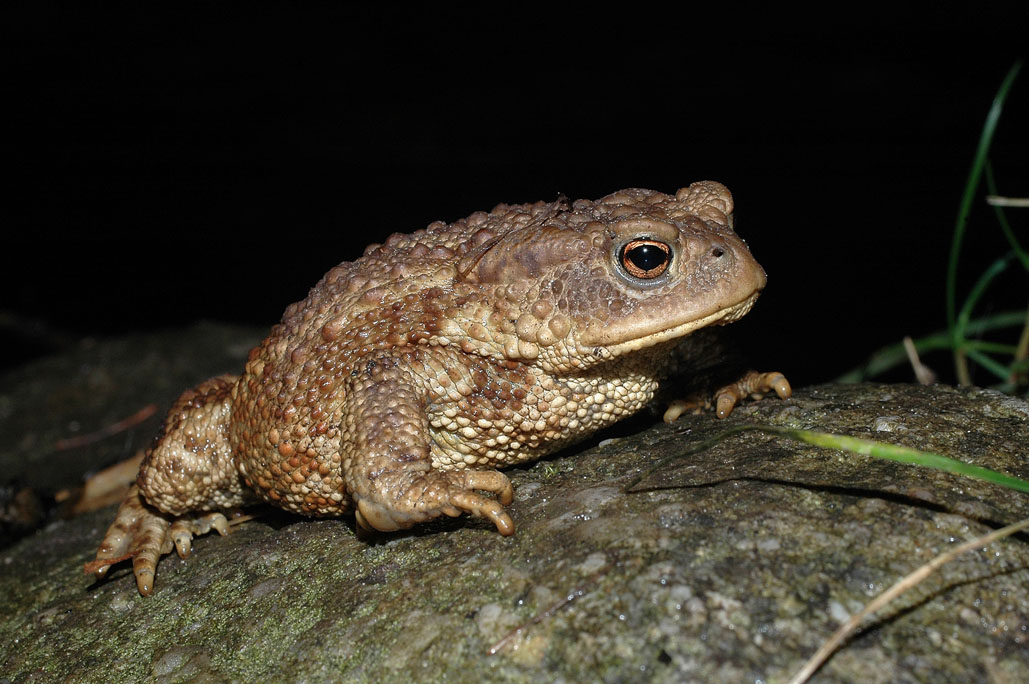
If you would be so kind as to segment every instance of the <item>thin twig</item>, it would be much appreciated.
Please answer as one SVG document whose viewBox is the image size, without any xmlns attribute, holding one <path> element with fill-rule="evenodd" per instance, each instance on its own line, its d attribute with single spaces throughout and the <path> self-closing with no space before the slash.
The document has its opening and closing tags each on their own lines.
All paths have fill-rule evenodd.
<svg viewBox="0 0 1029 684">
<path fill-rule="evenodd" d="M 986 198 L 986 202 L 993 206 L 1000 206 L 1024 208 L 1029 207 L 1029 198 L 1014 198 L 992 195 L 988 195 Z"/>
<path fill-rule="evenodd" d="M 1016 364 L 1029 358 L 1029 310 L 1027 310 L 1026 321 L 1021 333 L 1014 357 L 1014 361 Z M 1029 375 L 1029 371 L 1024 371 L 1012 373 L 1012 382 L 1015 387 L 1026 384 Z"/>
<path fill-rule="evenodd" d="M 919 384 L 926 385 L 932 384 L 936 381 L 935 373 L 924 364 L 921 361 L 913 339 L 909 336 L 905 336 L 903 339 L 904 348 L 916 377 Z"/>
<path fill-rule="evenodd" d="M 923 581 L 941 566 L 949 562 L 959 555 L 985 546 L 997 540 L 1029 527 L 1029 518 L 997 530 L 989 534 L 964 543 L 936 557 L 903 578 L 877 597 L 839 628 L 790 680 L 790 684 L 802 684 L 810 678 L 839 646 L 843 641 L 855 631 L 864 619 Z"/>
<path fill-rule="evenodd" d="M 56 442 L 54 448 L 58 450 L 66 450 L 79 447 L 96 442 L 125 430 L 146 420 L 157 411 L 157 406 L 153 404 L 148 404 L 135 413 L 115 423 L 88 434 L 74 437 L 61 439 Z"/>
<path fill-rule="evenodd" d="M 514 639 L 522 634 L 530 627 L 539 623 L 548 618 L 562 608 L 570 604 L 575 600 L 587 594 L 600 575 L 608 571 L 611 566 L 610 562 L 592 573 L 583 583 L 539 613 L 506 634 L 487 650 L 487 655 L 496 655 Z"/>
</svg>

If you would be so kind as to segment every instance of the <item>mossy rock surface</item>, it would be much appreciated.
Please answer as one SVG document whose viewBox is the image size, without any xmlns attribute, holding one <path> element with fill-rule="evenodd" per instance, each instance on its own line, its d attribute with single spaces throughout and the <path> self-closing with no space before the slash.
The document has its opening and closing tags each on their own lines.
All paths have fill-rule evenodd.
<svg viewBox="0 0 1029 684">
<path fill-rule="evenodd" d="M 141 598 L 126 564 L 99 583 L 82 573 L 113 516 L 113 507 L 52 523 L 0 552 L 0 682 L 258 681 L 579 682 L 785 681 L 840 623 L 904 574 L 958 543 L 1029 515 L 1029 496 L 947 474 L 809 447 L 757 433 L 737 435 L 652 473 L 630 494 L 624 486 L 667 454 L 681 452 L 731 423 L 760 422 L 866 437 L 941 453 L 1029 479 L 1029 404 L 986 390 L 898 385 L 840 385 L 801 388 L 790 401 L 769 399 L 740 408 L 725 422 L 708 415 L 682 417 L 674 426 L 638 419 L 613 442 L 594 441 L 532 465 L 507 471 L 517 491 L 510 510 L 518 532 L 504 539 L 485 521 L 463 518 L 426 525 L 407 533 L 359 539 L 352 519 L 309 520 L 267 510 L 226 537 L 201 536 L 187 561 L 169 555 L 159 564 L 155 596 Z M 152 339 L 100 341 L 58 359 L 43 360 L 0 380 L 0 455 L 6 472 L 43 490 L 67 486 L 75 465 L 82 474 L 145 445 L 156 423 L 69 453 L 52 448 L 71 420 L 113 421 L 148 402 L 170 403 L 177 391 L 206 375 L 233 370 L 255 339 L 253 332 L 209 325 Z M 889 609 L 843 647 L 814 678 L 823 681 L 1029 682 L 1029 537 L 1023 534 L 958 559 Z M 205 340 L 221 350 L 223 366 L 211 362 L 214 351 L 192 352 Z M 90 359 L 97 376 L 73 371 Z"/>
</svg>

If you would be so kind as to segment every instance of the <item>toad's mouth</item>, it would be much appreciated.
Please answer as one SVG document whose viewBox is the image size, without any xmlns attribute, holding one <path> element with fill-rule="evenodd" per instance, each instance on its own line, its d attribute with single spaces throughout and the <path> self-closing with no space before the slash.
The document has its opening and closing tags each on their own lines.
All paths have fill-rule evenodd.
<svg viewBox="0 0 1029 684">
<path fill-rule="evenodd" d="M 618 343 L 604 346 L 608 353 L 613 357 L 653 346 L 662 342 L 686 336 L 700 329 L 715 325 L 726 325 L 743 317 L 753 306 L 760 294 L 760 289 L 741 301 L 726 307 L 719 309 L 714 312 L 644 336 Z"/>
</svg>

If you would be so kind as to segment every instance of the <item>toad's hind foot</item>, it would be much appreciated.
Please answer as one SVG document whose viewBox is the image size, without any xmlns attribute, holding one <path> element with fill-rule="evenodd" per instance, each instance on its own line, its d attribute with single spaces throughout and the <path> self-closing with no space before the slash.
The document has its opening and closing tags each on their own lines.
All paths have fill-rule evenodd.
<svg viewBox="0 0 1029 684">
<path fill-rule="evenodd" d="M 153 593 L 157 562 L 161 556 L 171 552 L 174 547 L 181 558 L 190 556 L 192 537 L 214 529 L 223 535 L 229 534 L 229 526 L 225 515 L 219 512 L 207 513 L 191 516 L 172 517 L 146 505 L 137 486 L 133 484 L 119 509 L 115 520 L 109 528 L 93 562 L 86 564 L 86 573 L 90 572 L 103 579 L 111 566 L 123 560 L 132 559 L 134 572 L 139 593 L 147 597 Z"/>
<path fill-rule="evenodd" d="M 514 534 L 514 524 L 504 507 L 513 501 L 513 489 L 506 475 L 495 470 L 483 471 L 462 470 L 458 471 L 431 471 L 418 475 L 408 486 L 395 488 L 398 495 L 390 496 L 387 504 L 378 497 L 357 497 L 356 518 L 361 528 L 392 531 L 411 527 L 415 524 L 442 515 L 454 517 L 464 513 L 488 518 L 502 535 Z M 492 492 L 497 498 L 491 498 L 474 490 Z"/>
</svg>

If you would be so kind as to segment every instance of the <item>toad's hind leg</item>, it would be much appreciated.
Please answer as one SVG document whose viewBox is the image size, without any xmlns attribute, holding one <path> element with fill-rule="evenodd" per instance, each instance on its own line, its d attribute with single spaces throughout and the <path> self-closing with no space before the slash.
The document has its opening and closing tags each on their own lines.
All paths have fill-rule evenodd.
<svg viewBox="0 0 1029 684">
<path fill-rule="evenodd" d="M 175 548 L 183 559 L 190 554 L 192 537 L 215 529 L 222 534 L 228 534 L 228 522 L 221 511 L 247 503 L 246 490 L 233 462 L 231 448 L 227 438 L 233 376 L 218 376 L 181 395 L 170 411 L 162 431 L 146 454 L 137 478 L 122 504 L 99 549 L 95 560 L 86 568 L 102 578 L 114 563 L 131 556 L 138 589 L 142 595 L 152 594 L 158 558 Z"/>
<path fill-rule="evenodd" d="M 217 512 L 172 518 L 148 506 L 141 497 L 138 485 L 133 484 L 119 508 L 115 520 L 109 528 L 98 550 L 95 561 L 87 565 L 87 569 L 100 578 L 104 577 L 113 564 L 131 558 L 138 591 L 145 596 L 153 594 L 156 566 L 160 557 L 176 549 L 180 557 L 185 558 L 190 555 L 192 537 L 214 529 L 224 536 L 229 532 L 228 520 L 223 513 Z"/>
</svg>

